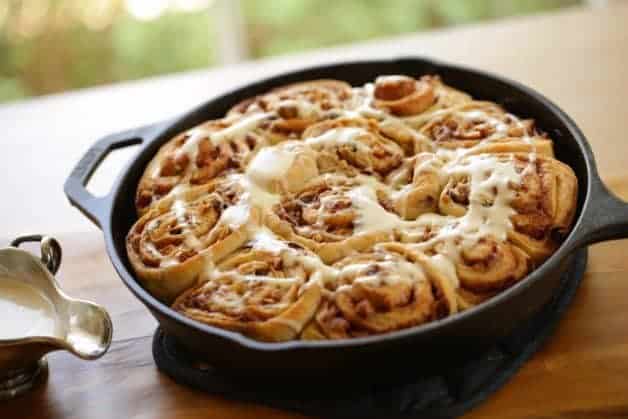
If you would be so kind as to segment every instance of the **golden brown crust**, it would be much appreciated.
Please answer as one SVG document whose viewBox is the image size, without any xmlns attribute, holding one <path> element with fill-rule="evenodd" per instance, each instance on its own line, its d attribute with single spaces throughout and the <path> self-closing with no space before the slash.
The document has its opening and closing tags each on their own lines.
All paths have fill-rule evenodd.
<svg viewBox="0 0 628 419">
<path fill-rule="evenodd" d="M 352 93 L 350 85 L 341 81 L 329 79 L 323 79 L 292 84 L 275 89 L 265 94 L 245 100 L 234 106 L 227 114 L 228 116 L 237 115 L 242 115 L 259 112 L 269 112 L 274 113 L 274 117 L 262 123 L 261 128 L 272 145 L 282 141 L 301 138 L 303 132 L 310 126 L 328 117 L 350 100 Z"/>
<path fill-rule="evenodd" d="M 173 308 L 191 318 L 210 325 L 240 332 L 257 339 L 268 341 L 283 341 L 295 338 L 314 314 L 320 302 L 321 290 L 319 286 L 308 282 L 312 274 L 311 270 L 296 262 L 292 253 L 304 253 L 305 251 L 290 248 L 283 251 L 275 252 L 243 247 L 217 266 L 214 272 L 208 275 L 201 284 L 183 293 L 173 304 Z"/>
<path fill-rule="evenodd" d="M 426 110 L 436 102 L 436 94 L 434 85 L 431 78 L 427 76 L 418 80 L 405 76 L 387 76 L 376 78 L 374 89 L 374 103 L 375 107 L 386 110 L 395 115 L 402 116 L 415 115 L 421 113 Z"/>
<path fill-rule="evenodd" d="M 380 135 L 378 125 L 375 121 L 362 118 L 351 118 L 344 117 L 321 122 L 311 126 L 303 133 L 310 148 L 317 151 L 317 161 L 320 173 L 335 173 L 342 172 L 352 177 L 359 173 L 382 178 L 400 165 L 404 157 L 404 152 L 395 142 Z"/>
<path fill-rule="evenodd" d="M 375 243 L 391 239 L 391 232 L 377 230 L 358 233 L 355 228 L 359 220 L 350 192 L 362 185 L 358 180 L 338 175 L 321 175 L 306 184 L 302 189 L 295 193 L 283 195 L 279 204 L 275 205 L 272 211 L 266 214 L 266 222 L 270 229 L 280 236 L 287 240 L 295 242 L 315 252 L 326 263 L 330 263 L 355 251 L 359 251 L 370 247 Z"/>
<path fill-rule="evenodd" d="M 254 153 L 266 143 L 264 137 L 253 131 L 233 136 L 217 143 L 213 142 L 210 137 L 213 133 L 223 132 L 236 124 L 241 123 L 244 118 L 232 117 L 223 119 L 208 121 L 182 133 L 165 143 L 147 166 L 139 183 L 136 194 L 136 207 L 139 215 L 145 214 L 153 204 L 163 197 L 169 195 L 178 184 L 187 187 L 192 187 L 207 184 L 217 177 L 238 171 L 245 167 Z M 189 151 L 185 149 L 186 145 L 191 146 Z"/>
<path fill-rule="evenodd" d="M 386 183 L 394 189 L 393 197 L 391 199 L 391 204 L 397 214 L 405 220 L 413 220 L 422 214 L 436 212 L 438 207 L 438 201 L 442 188 L 440 176 L 438 172 L 438 167 L 440 163 L 432 153 L 421 153 L 405 161 L 401 167 L 387 176 Z"/>
<path fill-rule="evenodd" d="M 577 195 L 577 179 L 572 169 L 554 158 L 537 155 L 532 161 L 527 153 L 506 154 L 494 155 L 498 161 L 512 161 L 516 169 L 521 175 L 521 183 L 509 185 L 513 193 L 510 204 L 515 213 L 510 218 L 514 227 L 508 234 L 510 240 L 528 254 L 534 261 L 539 262 L 550 256 L 557 247 L 561 237 L 566 234 L 575 214 Z M 453 176 L 448 182 L 441 194 L 439 202 L 439 209 L 442 213 L 455 216 L 465 215 L 468 205 L 469 189 L 468 176 L 457 177 Z"/>
<path fill-rule="evenodd" d="M 476 147 L 473 154 L 500 152 L 534 152 L 545 155 L 553 156 L 552 142 L 535 129 L 534 120 L 520 120 L 508 113 L 500 106 L 491 102 L 477 101 L 470 101 L 439 110 L 423 119 L 418 119 L 413 122 L 413 126 L 417 127 L 421 133 L 440 148 L 451 149 Z"/>
<path fill-rule="evenodd" d="M 446 281 L 424 255 L 412 251 L 398 243 L 383 243 L 375 246 L 369 251 L 348 256 L 334 263 L 333 267 L 337 269 L 337 280 L 326 287 L 324 297 L 315 317 L 302 333 L 302 338 L 310 340 L 346 338 L 379 334 L 414 326 L 456 311 L 455 296 L 450 295 L 451 301 L 445 301 L 445 291 L 442 287 Z"/>
<path fill-rule="evenodd" d="M 246 218 L 241 225 L 235 225 L 225 222 L 221 217 L 230 205 L 236 204 L 239 197 L 239 192 L 236 187 L 221 179 L 200 187 L 194 188 L 177 197 L 170 197 L 160 201 L 136 222 L 127 235 L 126 244 L 129 260 L 139 279 L 150 292 L 161 300 L 170 301 L 186 289 L 194 284 L 207 262 L 220 260 L 241 245 L 247 238 L 246 223 L 258 222 L 259 216 L 256 208 L 247 208 Z M 183 205 L 185 210 L 181 211 Z"/>
</svg>

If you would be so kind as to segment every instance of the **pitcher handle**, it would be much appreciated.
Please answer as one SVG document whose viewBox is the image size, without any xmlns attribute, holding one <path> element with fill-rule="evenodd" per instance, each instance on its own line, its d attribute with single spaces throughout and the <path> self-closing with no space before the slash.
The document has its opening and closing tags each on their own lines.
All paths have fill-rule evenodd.
<svg viewBox="0 0 628 419">
<path fill-rule="evenodd" d="M 40 242 L 41 261 L 54 276 L 56 274 L 60 266 L 62 258 L 62 249 L 60 243 L 53 237 L 36 234 L 37 235 L 27 235 L 18 237 L 11 242 L 10 245 L 17 248 L 23 243 L 30 242 Z"/>
</svg>

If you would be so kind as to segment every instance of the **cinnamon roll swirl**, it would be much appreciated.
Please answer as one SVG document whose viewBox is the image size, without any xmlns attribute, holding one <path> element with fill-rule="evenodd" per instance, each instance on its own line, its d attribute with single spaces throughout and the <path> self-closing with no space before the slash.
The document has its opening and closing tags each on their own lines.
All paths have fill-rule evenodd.
<svg viewBox="0 0 628 419">
<path fill-rule="evenodd" d="M 380 178 L 385 176 L 400 165 L 404 157 L 404 151 L 394 142 L 380 135 L 375 121 L 362 118 L 350 118 L 344 117 L 319 123 L 308 128 L 304 133 L 305 142 L 309 147 L 318 152 L 317 159 L 318 168 L 321 173 L 328 173 L 341 172 L 351 176 L 362 173 Z"/>
<path fill-rule="evenodd" d="M 317 253 L 324 262 L 329 263 L 353 252 L 368 248 L 374 243 L 390 239 L 391 235 L 390 222 L 394 223 L 396 217 L 381 206 L 377 191 L 366 184 L 361 183 L 359 179 L 336 175 L 322 175 L 306 184 L 299 192 L 282 196 L 280 201 L 266 217 L 267 224 L 275 233 L 288 240 L 296 242 Z"/>
<path fill-rule="evenodd" d="M 239 332 L 257 339 L 267 341 L 283 341 L 293 339 L 300 333 L 313 316 L 320 302 L 321 296 L 321 287 L 311 278 L 317 276 L 316 263 L 303 263 L 307 260 L 314 260 L 316 257 L 294 243 L 278 241 L 268 232 L 261 230 L 252 240 L 218 264 L 213 271 L 207 274 L 199 285 L 190 289 L 177 298 L 172 307 L 176 310 L 193 319 L 211 325 Z"/>
<path fill-rule="evenodd" d="M 470 96 L 443 84 L 438 76 L 423 76 L 418 79 L 406 76 L 380 76 L 375 81 L 373 89 L 373 104 L 375 108 L 384 110 L 395 116 L 405 117 L 414 116 L 463 103 L 471 100 Z"/>
<path fill-rule="evenodd" d="M 254 131 L 266 117 L 263 113 L 245 117 L 233 117 L 209 121 L 178 135 L 161 147 L 159 151 L 146 168 L 137 188 L 136 197 L 136 209 L 141 216 L 156 202 L 173 191 L 179 185 L 185 187 L 202 185 L 221 175 L 241 170 L 248 162 L 253 154 L 266 144 L 266 139 Z"/>
<path fill-rule="evenodd" d="M 493 167 L 485 169 L 483 175 L 487 180 L 496 177 L 494 167 L 505 164 L 512 167 L 517 181 L 507 183 L 507 190 L 503 194 L 507 194 L 510 208 L 509 219 L 513 228 L 507 232 L 509 239 L 529 255 L 534 261 L 539 262 L 551 255 L 558 245 L 561 237 L 566 234 L 574 218 L 577 196 L 577 179 L 572 169 L 563 163 L 550 157 L 531 155 L 524 153 L 495 155 L 491 157 L 496 163 Z M 457 216 L 465 215 L 470 204 L 471 178 L 474 175 L 464 171 L 452 176 L 443 190 L 439 202 L 439 208 L 442 213 Z M 493 190 L 486 189 L 474 199 L 480 200 L 482 206 L 494 206 L 497 193 Z M 474 156 L 463 161 L 462 165 L 470 165 L 486 156 Z"/>
<path fill-rule="evenodd" d="M 415 220 L 420 214 L 436 212 L 439 198 L 442 189 L 440 169 L 443 163 L 438 157 L 431 153 L 421 153 L 405 161 L 402 166 L 387 177 L 386 182 L 393 190 L 391 194 L 391 205 L 394 211 L 405 220 Z"/>
<path fill-rule="evenodd" d="M 236 183 L 223 179 L 219 179 L 210 183 L 161 200 L 134 224 L 127 236 L 126 245 L 130 262 L 138 278 L 153 295 L 165 301 L 170 301 L 194 283 L 200 273 L 208 263 L 220 260 L 242 244 L 247 238 L 246 226 L 251 223 L 259 223 L 259 215 L 256 209 L 240 202 L 241 191 Z"/>
<path fill-rule="evenodd" d="M 413 326 L 455 312 L 457 303 L 451 292 L 447 279 L 431 266 L 429 260 L 423 255 L 411 251 L 397 243 L 382 243 L 374 247 L 371 251 L 347 256 L 332 265 L 335 270 L 334 282 L 326 282 L 323 301 L 313 320 L 303 332 L 302 339 L 335 339 L 380 334 Z"/>
<path fill-rule="evenodd" d="M 461 292 L 486 294 L 493 293 L 507 288 L 521 279 L 528 273 L 532 263 L 527 253 L 508 240 L 503 240 L 490 233 L 477 234 L 471 231 L 482 227 L 464 225 L 468 220 L 440 216 L 440 219 L 425 220 L 397 235 L 398 240 L 415 251 L 425 254 L 449 278 L 457 293 Z"/>
<path fill-rule="evenodd" d="M 513 115 L 506 112 L 498 105 L 490 102 L 470 101 L 449 108 L 445 108 L 423 118 L 416 118 L 412 121 L 412 125 L 419 128 L 419 132 L 428 138 L 439 147 L 450 149 L 476 147 L 475 153 L 486 152 L 533 152 L 545 155 L 553 156 L 553 149 L 552 142 L 546 138 L 535 128 L 533 120 L 522 120 Z"/>
<path fill-rule="evenodd" d="M 266 94 L 245 100 L 232 108 L 227 115 L 237 115 L 257 113 L 268 113 L 273 116 L 262 123 L 261 127 L 272 144 L 289 139 L 298 139 L 307 127 L 336 113 L 338 109 L 343 108 L 345 103 L 350 100 L 352 93 L 351 86 L 345 82 L 334 80 L 318 80 L 309 82 L 298 83 L 275 89 Z"/>
</svg>

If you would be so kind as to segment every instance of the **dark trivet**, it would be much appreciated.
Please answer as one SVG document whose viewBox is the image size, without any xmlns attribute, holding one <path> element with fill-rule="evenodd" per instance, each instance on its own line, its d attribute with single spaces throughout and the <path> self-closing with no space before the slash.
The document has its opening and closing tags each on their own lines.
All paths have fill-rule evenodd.
<svg viewBox="0 0 628 419">
<path fill-rule="evenodd" d="M 195 359 L 172 338 L 166 335 L 158 328 L 153 339 L 153 355 L 158 368 L 179 382 L 210 393 L 238 400 L 260 403 L 273 407 L 291 410 L 306 414 L 329 417 L 392 418 L 450 418 L 460 416 L 484 400 L 508 381 L 526 360 L 530 358 L 553 332 L 564 311 L 571 301 L 584 275 L 587 259 L 586 248 L 575 253 L 571 267 L 563 275 L 561 288 L 552 300 L 540 312 L 493 348 L 478 358 L 439 375 L 406 377 L 405 381 L 381 382 L 361 387 L 359 391 L 345 391 L 323 392 L 310 388 L 305 391 L 299 389 L 300 385 L 277 389 L 255 383 L 246 384 L 221 374 L 206 364 Z"/>
</svg>

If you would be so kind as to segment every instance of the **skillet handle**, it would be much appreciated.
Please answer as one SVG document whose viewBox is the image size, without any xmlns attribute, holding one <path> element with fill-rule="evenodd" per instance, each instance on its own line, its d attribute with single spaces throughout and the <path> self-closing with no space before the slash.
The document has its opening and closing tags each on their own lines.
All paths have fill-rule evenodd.
<svg viewBox="0 0 628 419">
<path fill-rule="evenodd" d="M 579 247 L 599 242 L 619 239 L 628 238 L 628 203 L 619 198 L 611 192 L 598 176 L 593 176 L 591 184 L 591 192 L 589 202 L 585 203 L 585 210 L 581 218 L 581 222 L 577 229 L 577 237 L 575 243 Z"/>
<path fill-rule="evenodd" d="M 110 197 L 111 191 L 103 197 L 96 197 L 87 190 L 86 186 L 96 169 L 112 150 L 142 143 L 149 133 L 157 125 L 150 125 L 110 135 L 100 139 L 89 148 L 74 168 L 64 185 L 64 191 L 71 204 L 76 207 L 91 221 L 101 228 L 111 203 Z"/>
</svg>

